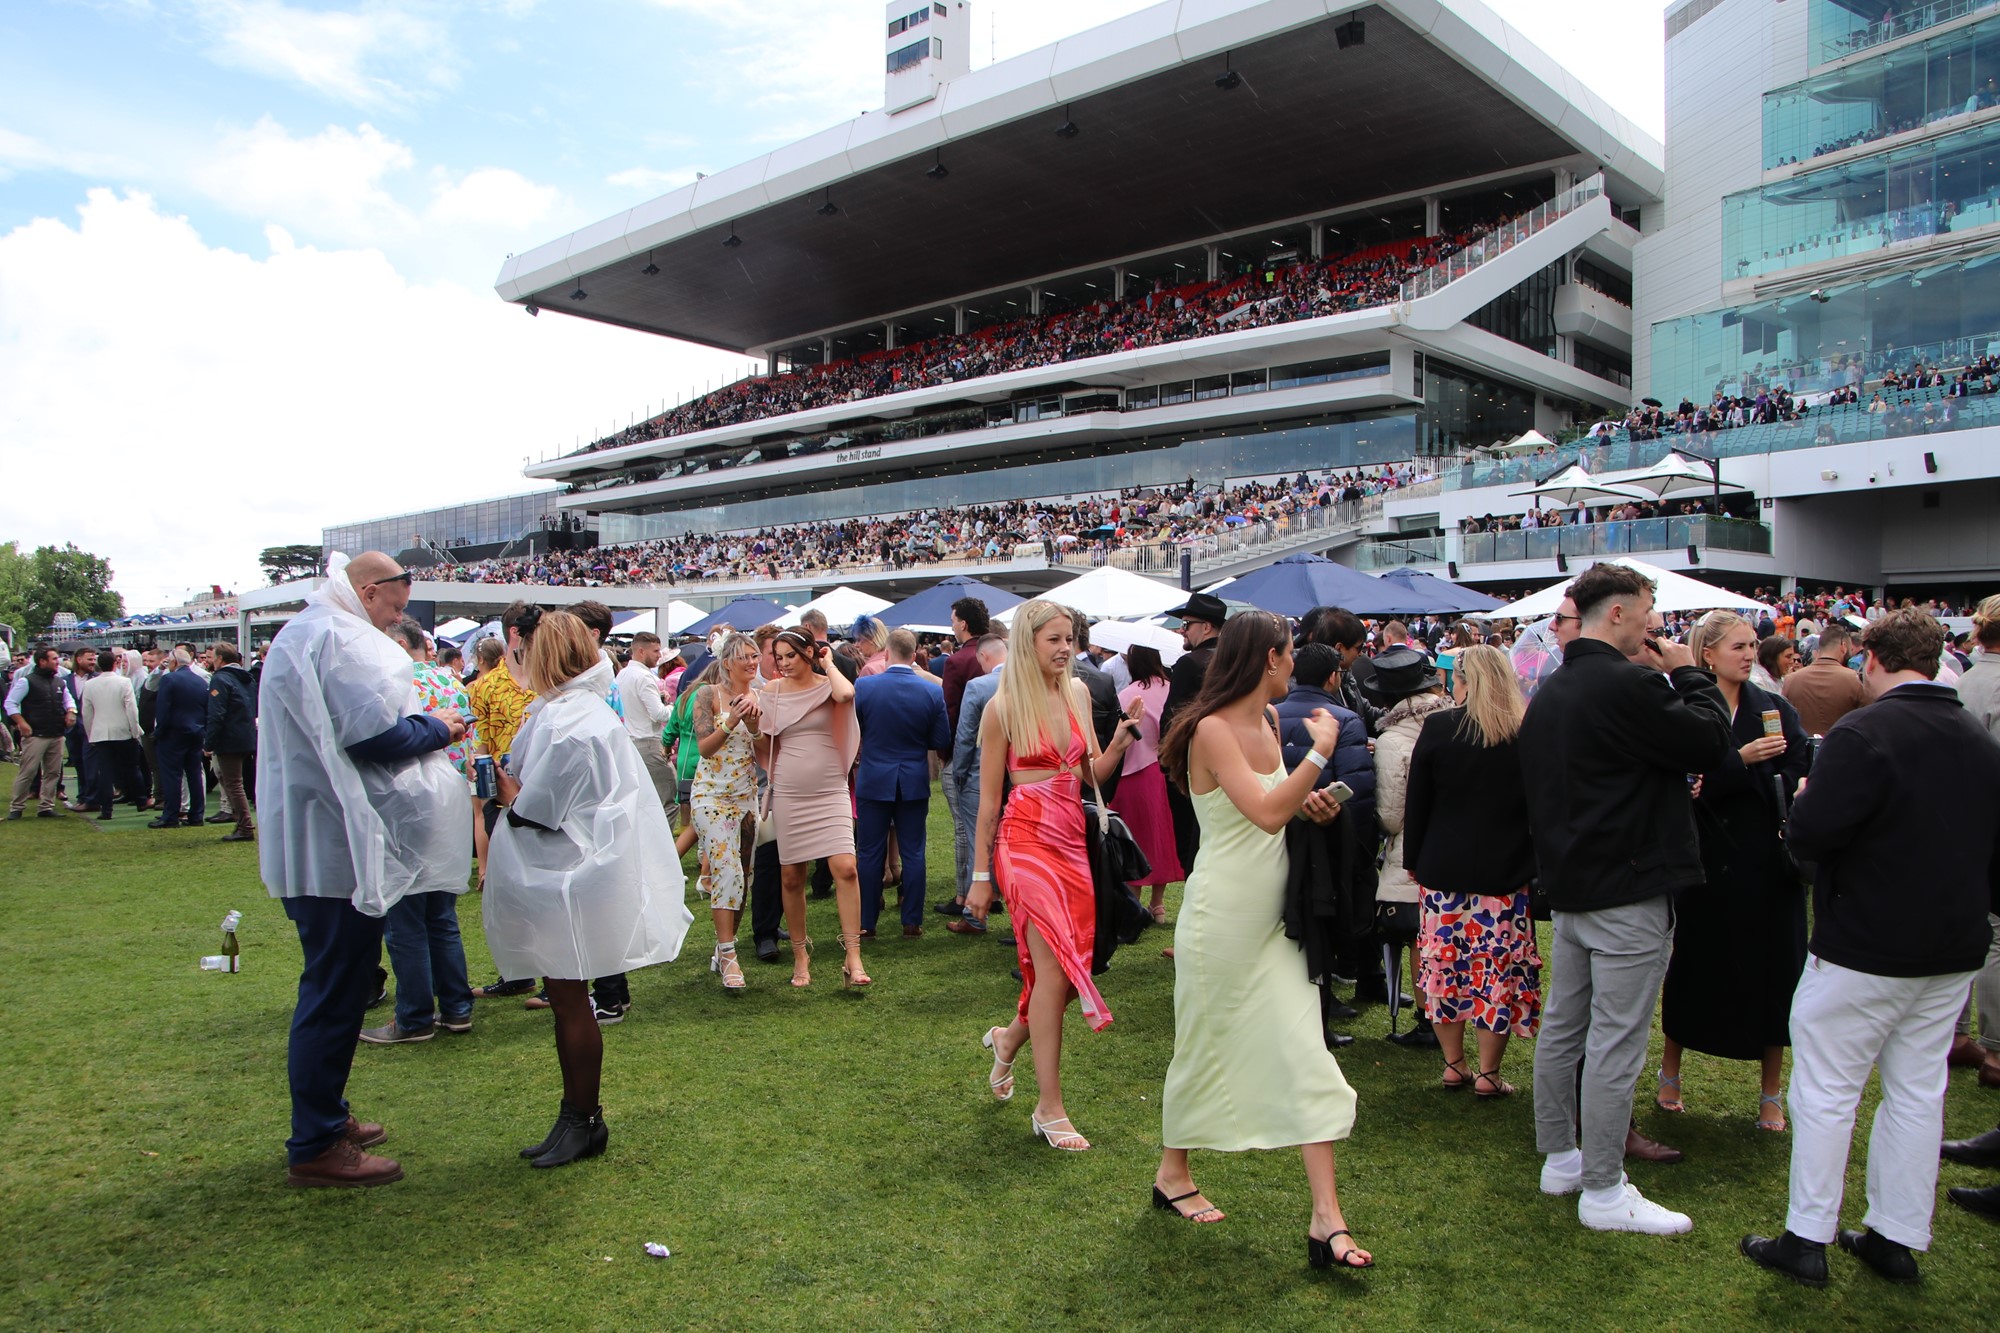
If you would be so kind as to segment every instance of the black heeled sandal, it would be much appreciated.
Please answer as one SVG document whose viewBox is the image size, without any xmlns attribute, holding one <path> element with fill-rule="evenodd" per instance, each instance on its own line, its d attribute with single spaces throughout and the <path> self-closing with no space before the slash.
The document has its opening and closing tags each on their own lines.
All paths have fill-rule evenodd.
<svg viewBox="0 0 2000 1333">
<path fill-rule="evenodd" d="M 1476 1081 L 1465 1061 L 1462 1057 L 1459 1061 L 1445 1061 L 1444 1066 L 1445 1071 L 1458 1074 L 1456 1081 L 1447 1081 L 1441 1078 L 1440 1082 L 1443 1089 L 1452 1092 L 1461 1091 L 1472 1085 Z"/>
<path fill-rule="evenodd" d="M 1200 1189 L 1194 1189 L 1178 1196 L 1168 1197 L 1156 1184 L 1152 1189 L 1153 1204 L 1156 1208 L 1172 1212 L 1180 1219 L 1191 1223 L 1204 1213 L 1214 1212 L 1219 1214 L 1223 1211 L 1212 1204 L 1192 1215 L 1184 1212 L 1177 1207 L 1178 1202 L 1201 1195 Z M 1217 1221 L 1224 1220 L 1218 1216 Z"/>
<path fill-rule="evenodd" d="M 1311 1267 L 1317 1270 L 1332 1267 L 1338 1267 L 1357 1271 L 1374 1267 L 1372 1256 L 1362 1263 L 1349 1262 L 1350 1257 L 1361 1252 L 1359 1245 L 1353 1243 L 1352 1231 L 1341 1229 L 1331 1233 L 1324 1239 L 1315 1238 L 1308 1234 L 1308 1256 Z M 1350 1241 L 1350 1248 L 1337 1256 L 1332 1245 L 1333 1238 L 1346 1235 Z"/>
</svg>

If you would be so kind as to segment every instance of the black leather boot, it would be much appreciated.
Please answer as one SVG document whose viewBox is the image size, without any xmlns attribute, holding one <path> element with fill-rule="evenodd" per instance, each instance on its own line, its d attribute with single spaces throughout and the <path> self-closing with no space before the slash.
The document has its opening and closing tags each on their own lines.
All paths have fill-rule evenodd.
<svg viewBox="0 0 2000 1333">
<path fill-rule="evenodd" d="M 533 1159 L 550 1150 L 560 1139 L 567 1123 L 572 1114 L 572 1110 L 566 1101 L 560 1104 L 558 1116 L 546 1137 L 538 1144 L 520 1149 L 519 1156 L 525 1159 Z"/>
<path fill-rule="evenodd" d="M 567 1165 L 577 1160 L 602 1154 L 608 1144 L 608 1131 L 599 1106 L 587 1115 L 565 1101 L 558 1123 L 557 1139 L 545 1152 L 531 1159 L 531 1167 L 549 1168 Z"/>
</svg>

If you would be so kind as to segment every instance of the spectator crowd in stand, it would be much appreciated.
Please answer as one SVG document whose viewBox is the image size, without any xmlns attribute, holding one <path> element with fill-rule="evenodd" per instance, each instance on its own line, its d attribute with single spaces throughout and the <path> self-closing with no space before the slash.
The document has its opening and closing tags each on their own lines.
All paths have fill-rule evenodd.
<svg viewBox="0 0 2000 1333">
<path fill-rule="evenodd" d="M 1379 244 L 1333 259 L 1253 266 L 1236 278 L 1189 284 L 1121 301 L 1097 301 L 1058 313 L 1012 320 L 960 335 L 947 334 L 902 347 L 777 375 L 753 377 L 701 396 L 585 447 L 591 452 L 946 383 L 1372 307 L 1396 300 L 1402 282 L 1467 247 L 1495 224 L 1483 221 L 1448 235 Z"/>
</svg>

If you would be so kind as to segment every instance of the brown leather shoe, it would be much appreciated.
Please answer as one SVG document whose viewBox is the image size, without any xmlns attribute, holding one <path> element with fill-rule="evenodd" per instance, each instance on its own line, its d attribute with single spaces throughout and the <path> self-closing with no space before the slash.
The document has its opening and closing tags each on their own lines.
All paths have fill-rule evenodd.
<svg viewBox="0 0 2000 1333">
<path fill-rule="evenodd" d="M 1986 1055 L 1984 1050 L 1976 1039 L 1968 1035 L 1955 1035 L 1947 1057 L 1948 1066 L 1979 1068 L 1986 1064 Z"/>
<path fill-rule="evenodd" d="M 366 1149 L 384 1142 L 387 1136 L 385 1127 L 379 1123 L 367 1122 L 360 1122 L 351 1114 L 348 1118 L 345 1132 L 347 1137 L 359 1149 Z"/>
<path fill-rule="evenodd" d="M 342 1136 L 318 1157 L 309 1162 L 291 1166 L 288 1171 L 287 1184 L 296 1187 L 372 1187 L 402 1180 L 404 1173 L 399 1164 L 393 1160 L 369 1154 L 357 1147 L 350 1138 Z"/>
<path fill-rule="evenodd" d="M 921 925 L 904 925 L 902 928 L 902 935 L 906 938 L 922 937 L 923 929 Z"/>
<path fill-rule="evenodd" d="M 1661 1164 L 1677 1164 L 1684 1160 L 1684 1153 L 1680 1150 L 1652 1140 L 1641 1134 L 1635 1126 L 1629 1128 L 1624 1151 L 1625 1157 Z"/>
<path fill-rule="evenodd" d="M 970 935 L 982 935 L 986 933 L 985 927 L 962 918 L 947 923 L 947 930 L 952 933 Z"/>
<path fill-rule="evenodd" d="M 1989 1055 L 1980 1068 L 1978 1076 L 1978 1082 L 1981 1087 L 1992 1088 L 2000 1088 L 2000 1059 Z"/>
</svg>

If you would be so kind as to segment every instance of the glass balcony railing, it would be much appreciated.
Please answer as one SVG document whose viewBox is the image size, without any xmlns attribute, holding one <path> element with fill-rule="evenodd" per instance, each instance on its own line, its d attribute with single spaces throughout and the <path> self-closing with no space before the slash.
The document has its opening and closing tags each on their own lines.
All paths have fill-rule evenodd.
<svg viewBox="0 0 2000 1333">
<path fill-rule="evenodd" d="M 1691 546 L 1701 549 L 1770 554 L 1772 536 L 1768 525 L 1754 521 L 1699 516 L 1671 517 L 1462 535 L 1459 561 L 1463 564 L 1553 560 L 1558 553 L 1573 559 L 1677 550 Z"/>
<path fill-rule="evenodd" d="M 2000 0 L 1930 0 L 1926 3 L 1894 3 L 1890 0 L 1878 0 L 1864 5 L 1853 0 L 1813 0 L 1810 29 L 1820 63 L 1829 63 L 1995 6 Z"/>
<path fill-rule="evenodd" d="M 1365 572 L 1414 566 L 1442 566 L 1446 561 L 1445 537 L 1438 536 L 1426 538 L 1387 540 L 1365 543 L 1356 552 L 1356 567 Z"/>
<path fill-rule="evenodd" d="M 1537 234 L 1551 224 L 1604 193 L 1604 179 L 1601 173 L 1580 182 L 1564 193 L 1497 228 L 1402 284 L 1401 301 L 1408 302 L 1432 294 Z"/>
</svg>

